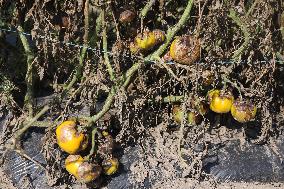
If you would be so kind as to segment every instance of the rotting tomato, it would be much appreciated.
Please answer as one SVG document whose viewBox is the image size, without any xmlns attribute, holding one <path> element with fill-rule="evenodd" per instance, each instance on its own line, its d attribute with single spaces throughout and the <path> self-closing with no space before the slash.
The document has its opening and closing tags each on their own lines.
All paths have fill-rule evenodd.
<svg viewBox="0 0 284 189">
<path fill-rule="evenodd" d="M 228 91 L 215 89 L 208 92 L 208 97 L 210 105 L 210 109 L 215 112 L 218 113 L 226 113 L 230 111 L 233 103 L 234 102 L 234 98 L 230 91 Z"/>
<path fill-rule="evenodd" d="M 185 36 L 177 37 L 172 43 L 170 47 L 170 55 L 172 58 L 172 59 L 181 64 L 190 65 L 194 63 L 200 56 L 200 44 L 199 39 L 188 35 Z"/>
<path fill-rule="evenodd" d="M 83 150 L 87 147 L 88 143 L 88 139 L 87 135 L 84 134 L 77 131 L 76 126 L 77 126 L 75 121 L 69 120 L 70 121 L 65 121 L 60 124 L 56 129 L 56 134 L 57 142 L 60 148 L 64 151 L 70 154 L 75 154 L 82 150 Z"/>
<path fill-rule="evenodd" d="M 102 136 L 103 136 L 99 141 L 97 153 L 102 157 L 106 157 L 110 155 L 112 153 L 114 146 L 114 140 L 112 136 L 107 132 L 106 131 L 102 131 Z"/>
<path fill-rule="evenodd" d="M 87 162 L 79 155 L 69 155 L 65 161 L 65 167 L 68 172 L 74 176 L 81 182 L 86 183 L 88 183 L 95 180 L 95 179 L 99 177 L 102 169 L 99 165 Z"/>
<path fill-rule="evenodd" d="M 187 120 L 186 119 L 187 123 L 194 125 L 199 124 L 202 120 L 202 116 L 199 114 L 195 112 L 189 112 L 185 113 L 180 106 L 174 106 L 173 111 L 173 118 L 176 123 L 181 124 L 184 116 L 186 116 Z"/>
<path fill-rule="evenodd" d="M 134 41 L 135 42 L 130 44 L 130 51 L 134 54 L 140 51 L 144 52 L 163 42 L 165 39 L 165 33 L 161 30 L 156 29 L 152 31 L 144 31 L 144 32 L 139 34 L 135 37 Z"/>
<path fill-rule="evenodd" d="M 107 159 L 106 159 L 102 162 L 102 166 L 105 174 L 108 175 L 112 175 L 116 173 L 118 169 L 119 163 L 117 158 L 112 157 Z"/>
<path fill-rule="evenodd" d="M 129 10 L 126 10 L 120 13 L 119 22 L 123 23 L 124 24 L 129 23 L 133 21 L 135 19 L 136 15 L 133 11 Z"/>
<path fill-rule="evenodd" d="M 243 100 L 237 99 L 233 104 L 231 108 L 231 113 L 234 119 L 238 121 L 239 122 L 243 123 L 247 122 L 251 120 L 255 117 L 257 110 L 256 106 L 248 100 Z"/>
</svg>

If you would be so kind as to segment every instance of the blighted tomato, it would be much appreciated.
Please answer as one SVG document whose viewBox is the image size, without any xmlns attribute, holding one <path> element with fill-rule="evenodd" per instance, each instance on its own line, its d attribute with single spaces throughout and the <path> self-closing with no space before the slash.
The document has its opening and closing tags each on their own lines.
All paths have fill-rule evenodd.
<svg viewBox="0 0 284 189">
<path fill-rule="evenodd" d="M 243 123 L 247 122 L 251 120 L 255 117 L 257 110 L 256 106 L 254 104 L 247 100 L 243 100 L 237 99 L 233 104 L 231 108 L 231 113 L 234 119 L 242 123 Z"/>
<path fill-rule="evenodd" d="M 210 109 L 215 112 L 218 113 L 226 113 L 230 111 L 234 100 L 234 98 L 230 91 L 220 90 L 215 89 L 208 92 L 208 97 L 210 105 Z"/>
<path fill-rule="evenodd" d="M 102 164 L 103 169 L 105 174 L 108 175 L 112 175 L 117 172 L 119 164 L 118 159 L 113 157 L 111 158 L 109 158 L 103 161 Z"/>
<path fill-rule="evenodd" d="M 208 70 L 205 70 L 202 72 L 201 79 L 202 77 L 201 81 L 204 86 L 208 86 L 212 84 L 214 81 L 214 73 L 212 71 Z"/>
<path fill-rule="evenodd" d="M 64 151 L 70 154 L 75 154 L 82 150 L 84 150 L 87 146 L 88 142 L 88 138 L 85 134 L 78 132 L 76 126 L 77 126 L 75 121 L 69 120 L 71 121 L 65 121 L 63 122 L 57 127 L 56 132 L 57 142 L 60 148 Z"/>
<path fill-rule="evenodd" d="M 181 64 L 191 65 L 192 64 L 200 57 L 200 44 L 199 39 L 188 35 L 187 36 L 177 37 L 172 43 L 170 47 L 170 56 L 177 62 Z"/>
<path fill-rule="evenodd" d="M 129 10 L 126 10 L 120 13 L 119 22 L 126 24 L 126 23 L 130 23 L 136 16 L 136 15 L 133 11 Z"/>
<path fill-rule="evenodd" d="M 144 31 L 144 32 L 139 34 L 135 37 L 134 41 L 135 42 L 130 44 L 130 50 L 132 53 L 136 53 L 140 51 L 144 51 L 144 52 L 148 50 L 161 43 L 165 40 L 165 34 L 163 31 L 156 29 L 157 30 L 149 31 Z"/>
<path fill-rule="evenodd" d="M 173 111 L 173 118 L 176 123 L 181 124 L 183 119 L 183 116 L 186 116 L 186 119 L 187 123 L 194 125 L 199 124 L 202 120 L 202 116 L 199 114 L 195 112 L 187 112 L 185 113 L 180 106 L 174 106 Z"/>
<path fill-rule="evenodd" d="M 80 155 L 69 155 L 65 161 L 65 167 L 67 171 L 78 179 L 80 182 L 87 183 L 92 181 L 99 177 L 102 169 L 101 168 L 99 165 L 85 161 Z"/>
<path fill-rule="evenodd" d="M 114 147 L 114 142 L 113 138 L 108 132 L 104 131 L 102 133 L 103 137 L 99 140 L 98 149 L 97 151 L 100 156 L 105 158 L 105 157 L 109 156 L 112 152 Z"/>
</svg>

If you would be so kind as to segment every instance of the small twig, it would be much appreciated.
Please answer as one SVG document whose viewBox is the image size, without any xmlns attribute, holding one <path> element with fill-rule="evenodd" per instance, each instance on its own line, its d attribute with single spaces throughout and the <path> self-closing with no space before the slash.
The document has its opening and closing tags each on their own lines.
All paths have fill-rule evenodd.
<svg viewBox="0 0 284 189">
<path fill-rule="evenodd" d="M 250 34 L 247 27 L 246 26 L 242 21 L 237 15 L 235 11 L 232 9 L 230 9 L 230 12 L 228 16 L 239 26 L 244 35 L 244 41 L 240 48 L 233 53 L 232 57 L 233 61 L 239 61 L 241 57 L 241 56 L 244 51 L 248 46 L 250 38 Z"/>
<path fill-rule="evenodd" d="M 245 16 L 246 17 L 248 17 L 259 1 L 260 0 L 255 0 L 251 6 L 250 7 Z"/>
<path fill-rule="evenodd" d="M 143 21 L 145 17 L 149 11 L 156 1 L 157 0 L 150 0 L 141 11 L 140 15 L 139 16 L 141 20 L 141 33 L 143 30 Z"/>
<path fill-rule="evenodd" d="M 233 82 L 230 80 L 224 77 L 223 78 L 224 86 L 226 86 L 226 83 L 229 83 L 237 89 L 240 96 L 241 101 L 242 100 L 242 96 L 241 89 L 237 84 L 238 83 Z M 226 90 L 226 87 L 225 88 Z"/>
<path fill-rule="evenodd" d="M 28 110 L 28 116 L 31 117 L 33 116 L 33 64 L 34 56 L 33 52 L 32 52 L 28 41 L 26 37 L 23 33 L 24 32 L 22 27 L 20 26 L 18 26 L 19 35 L 25 51 L 27 58 L 27 70 L 25 79 L 26 83 L 27 90 L 25 96 L 24 101 L 25 105 L 24 105 Z"/>
<path fill-rule="evenodd" d="M 103 51 L 104 57 L 104 62 L 106 66 L 110 76 L 111 81 L 114 81 L 115 79 L 114 71 L 110 63 L 109 56 L 108 57 L 107 41 L 107 33 L 105 17 L 105 10 L 102 10 L 102 19 L 103 35 L 103 47 L 104 53 Z"/>
<path fill-rule="evenodd" d="M 185 83 L 183 79 L 178 77 L 169 66 L 162 61 L 160 57 L 156 57 L 156 58 L 158 65 L 160 65 L 165 68 L 170 75 L 176 80 L 179 82 L 181 82 L 184 86 L 185 84 Z"/>
<path fill-rule="evenodd" d="M 116 30 L 116 36 L 118 41 L 122 40 L 121 39 L 119 32 L 119 29 L 117 21 L 114 14 L 113 10 L 111 10 L 112 15 Z"/>
</svg>

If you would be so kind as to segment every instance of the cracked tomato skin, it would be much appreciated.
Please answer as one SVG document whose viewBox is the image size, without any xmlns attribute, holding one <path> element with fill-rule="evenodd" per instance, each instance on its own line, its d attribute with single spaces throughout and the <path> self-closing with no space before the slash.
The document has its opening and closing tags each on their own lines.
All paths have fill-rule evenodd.
<svg viewBox="0 0 284 189">
<path fill-rule="evenodd" d="M 68 172 L 73 175 L 77 179 L 81 182 L 86 183 L 93 181 L 99 177 L 101 172 L 101 168 L 100 166 L 96 164 L 92 164 L 86 161 L 79 155 L 69 155 L 65 161 L 65 167 Z"/>
<path fill-rule="evenodd" d="M 60 148 L 64 151 L 70 154 L 75 154 L 82 150 L 83 150 L 87 147 L 88 141 L 88 139 L 86 135 L 77 131 L 76 126 L 77 126 L 75 121 L 64 121 L 58 126 L 56 130 L 56 134 L 57 142 Z"/>
<path fill-rule="evenodd" d="M 209 90 L 208 95 L 209 99 L 210 107 L 211 110 L 217 113 L 227 113 L 231 111 L 231 108 L 234 101 L 234 98 L 230 92 L 226 91 L 224 91 L 215 89 L 210 91 Z"/>
<path fill-rule="evenodd" d="M 231 108 L 231 113 L 234 119 L 239 122 L 242 123 L 244 123 L 250 121 L 255 118 L 255 117 L 257 110 L 256 106 L 252 103 L 247 100 L 243 100 L 237 99 L 233 104 Z"/>
</svg>

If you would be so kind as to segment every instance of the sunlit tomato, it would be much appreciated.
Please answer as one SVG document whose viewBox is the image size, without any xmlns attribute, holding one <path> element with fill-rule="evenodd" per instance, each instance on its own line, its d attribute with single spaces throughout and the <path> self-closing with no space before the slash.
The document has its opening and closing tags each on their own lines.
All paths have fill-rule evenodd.
<svg viewBox="0 0 284 189">
<path fill-rule="evenodd" d="M 108 175 L 112 175 L 116 173 L 118 169 L 119 163 L 117 158 L 111 157 L 113 158 L 109 158 L 103 161 L 102 164 L 103 169 L 105 174 Z"/>
<path fill-rule="evenodd" d="M 165 34 L 163 31 L 156 29 L 157 30 L 149 31 L 144 31 L 144 32 L 139 34 L 135 37 L 134 41 L 135 42 L 130 44 L 130 51 L 135 54 L 136 53 L 140 51 L 144 52 L 163 42 L 165 39 Z"/>
<path fill-rule="evenodd" d="M 70 154 L 75 154 L 82 150 L 83 150 L 87 147 L 88 141 L 88 139 L 86 135 L 82 133 L 79 133 L 76 128 L 76 122 L 74 121 L 65 121 L 59 125 L 56 130 L 57 143 L 62 150 Z"/>
<path fill-rule="evenodd" d="M 78 179 L 80 182 L 87 183 L 92 181 L 99 177 L 99 176 L 101 172 L 101 168 L 99 165 L 90 163 L 86 161 L 79 155 L 69 155 L 65 161 L 65 167 L 67 171 Z"/>
<path fill-rule="evenodd" d="M 237 99 L 233 104 L 231 108 L 231 113 L 234 119 L 242 123 L 247 122 L 253 119 L 254 119 L 255 115 L 256 115 L 257 109 L 255 105 L 247 100 L 243 100 Z"/>
<path fill-rule="evenodd" d="M 136 36 L 135 41 L 135 42 L 140 49 L 144 50 L 152 48 L 155 45 L 156 41 L 155 36 L 153 32 L 152 32 L 147 31 L 142 34 L 141 33 Z"/>
<path fill-rule="evenodd" d="M 226 113 L 230 111 L 234 100 L 234 98 L 230 91 L 218 90 L 215 89 L 208 92 L 208 96 L 210 105 L 210 109 L 215 112 L 218 113 Z"/>
<path fill-rule="evenodd" d="M 196 38 L 188 35 L 188 36 L 177 37 L 172 43 L 170 47 L 170 56 L 177 62 L 181 64 L 184 64 L 189 65 L 194 63 L 200 56 L 200 44 L 199 39 Z"/>
</svg>

